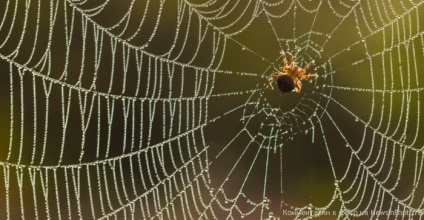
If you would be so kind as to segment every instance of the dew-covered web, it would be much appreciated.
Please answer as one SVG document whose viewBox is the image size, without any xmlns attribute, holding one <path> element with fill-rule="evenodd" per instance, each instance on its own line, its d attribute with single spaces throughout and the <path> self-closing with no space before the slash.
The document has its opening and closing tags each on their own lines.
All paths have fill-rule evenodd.
<svg viewBox="0 0 424 220">
<path fill-rule="evenodd" d="M 404 219 L 422 218 L 424 207 L 424 143 L 421 95 L 424 89 L 422 77 L 424 72 L 424 6 L 420 0 L 344 0 L 340 1 L 276 0 L 205 0 L 201 1 L 181 0 L 83 1 L 47 0 L 29 1 L 8 0 L 0 2 L 0 103 L 0 219 L 7 219 L 261 219 L 326 218 L 341 219 L 380 217 L 398 219 L 397 214 L 405 214 Z M 268 88 L 268 78 L 282 63 L 281 50 L 292 53 L 301 68 L 314 59 L 316 64 L 307 72 L 319 74 L 317 79 L 303 81 L 301 93 L 284 93 Z"/>
</svg>

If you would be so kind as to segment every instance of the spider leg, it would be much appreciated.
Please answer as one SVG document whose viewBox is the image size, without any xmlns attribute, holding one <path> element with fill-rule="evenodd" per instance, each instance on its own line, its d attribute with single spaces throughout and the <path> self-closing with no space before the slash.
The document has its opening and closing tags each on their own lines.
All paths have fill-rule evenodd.
<svg viewBox="0 0 424 220">
<path fill-rule="evenodd" d="M 313 60 L 311 61 L 303 68 L 304 70 L 305 73 L 313 64 L 314 66 L 315 61 Z"/>
<path fill-rule="evenodd" d="M 286 53 L 290 56 L 290 64 L 293 65 L 294 65 L 294 60 L 293 55 L 289 52 Z"/>
<path fill-rule="evenodd" d="M 286 66 L 278 68 L 283 72 L 287 74 L 291 72 L 292 70 L 293 69 L 289 66 Z"/>
<path fill-rule="evenodd" d="M 303 74 L 303 71 L 299 71 L 299 75 L 298 76 L 303 79 L 311 79 L 319 77 L 317 76 L 319 75 L 315 73 L 311 74 L 306 74 L 308 75 Z"/>
<path fill-rule="evenodd" d="M 277 72 L 275 72 L 271 74 L 268 79 L 268 84 L 269 82 L 268 86 L 273 90 L 274 89 L 272 85 L 272 84 L 274 81 L 274 77 L 278 76 L 280 74 Z"/>
<path fill-rule="evenodd" d="M 305 75 L 304 73 L 314 64 L 314 61 L 313 60 L 311 61 L 302 69 L 298 71 L 298 76 L 303 79 L 307 79 L 319 77 L 318 76 L 316 73 L 312 74 Z"/>
<path fill-rule="evenodd" d="M 287 66 L 287 62 L 286 53 L 285 54 L 284 50 L 281 50 L 280 54 L 281 53 L 284 65 L 285 66 Z"/>
<path fill-rule="evenodd" d="M 300 80 L 296 78 L 295 81 L 296 85 L 294 91 L 294 92 L 299 93 L 301 91 L 302 85 L 301 81 Z"/>
<path fill-rule="evenodd" d="M 274 80 L 272 79 L 274 78 L 269 78 L 268 82 L 268 86 L 267 87 L 269 86 L 272 90 L 274 89 L 272 84 Z"/>
<path fill-rule="evenodd" d="M 271 89 L 272 91 L 274 89 L 272 85 L 272 81 L 269 81 L 269 83 L 267 87 L 269 86 Z"/>
</svg>

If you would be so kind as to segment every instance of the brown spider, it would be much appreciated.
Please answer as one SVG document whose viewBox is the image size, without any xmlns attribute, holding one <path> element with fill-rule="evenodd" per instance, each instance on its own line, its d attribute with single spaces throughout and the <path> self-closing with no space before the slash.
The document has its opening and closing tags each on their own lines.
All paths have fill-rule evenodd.
<svg viewBox="0 0 424 220">
<path fill-rule="evenodd" d="M 302 84 L 299 78 L 305 79 L 309 79 L 318 77 L 317 73 L 305 75 L 306 71 L 314 64 L 313 60 L 311 61 L 303 68 L 298 67 L 296 63 L 294 62 L 294 58 L 292 54 L 288 51 L 287 53 L 290 57 L 290 66 L 287 63 L 286 53 L 282 50 L 281 53 L 283 60 L 284 66 L 279 68 L 282 72 L 275 72 L 270 75 L 269 80 L 269 84 L 272 90 L 273 88 L 272 83 L 275 82 L 281 92 L 285 93 L 293 91 L 297 93 L 301 92 Z"/>
</svg>

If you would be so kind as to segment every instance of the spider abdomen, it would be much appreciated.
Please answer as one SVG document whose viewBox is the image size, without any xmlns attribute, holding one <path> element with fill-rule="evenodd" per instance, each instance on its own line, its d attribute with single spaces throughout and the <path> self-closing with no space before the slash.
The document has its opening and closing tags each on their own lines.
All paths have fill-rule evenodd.
<svg viewBox="0 0 424 220">
<path fill-rule="evenodd" d="M 277 85 L 280 91 L 284 93 L 292 92 L 295 87 L 295 83 L 292 77 L 288 75 L 280 75 L 276 80 Z"/>
</svg>

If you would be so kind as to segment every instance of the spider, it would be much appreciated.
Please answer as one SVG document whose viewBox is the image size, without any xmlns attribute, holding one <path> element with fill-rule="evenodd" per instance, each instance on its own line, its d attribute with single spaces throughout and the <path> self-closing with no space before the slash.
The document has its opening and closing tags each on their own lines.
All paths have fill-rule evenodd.
<svg viewBox="0 0 424 220">
<path fill-rule="evenodd" d="M 278 68 L 282 71 L 272 73 L 269 78 L 269 86 L 273 89 L 272 83 L 275 82 L 281 92 L 285 93 L 295 91 L 293 92 L 300 93 L 302 86 L 302 84 L 299 78 L 306 79 L 310 79 L 318 77 L 317 73 L 305 75 L 306 71 L 314 64 L 313 60 L 311 61 L 303 68 L 298 67 L 294 60 L 294 56 L 289 52 L 286 53 L 290 56 L 290 65 L 287 64 L 286 54 L 282 49 L 281 53 L 283 60 L 284 66 Z"/>
</svg>

